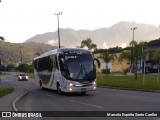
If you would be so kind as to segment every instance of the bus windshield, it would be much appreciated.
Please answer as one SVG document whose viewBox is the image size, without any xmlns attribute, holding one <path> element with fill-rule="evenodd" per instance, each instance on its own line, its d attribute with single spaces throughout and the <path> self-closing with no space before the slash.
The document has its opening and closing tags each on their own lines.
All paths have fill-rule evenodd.
<svg viewBox="0 0 160 120">
<path fill-rule="evenodd" d="M 96 77 L 96 72 L 94 66 L 93 59 L 91 55 L 78 55 L 76 56 L 65 56 L 65 61 L 66 71 L 66 75 L 63 77 L 67 77 L 65 78 L 76 81 L 94 81 Z"/>
</svg>

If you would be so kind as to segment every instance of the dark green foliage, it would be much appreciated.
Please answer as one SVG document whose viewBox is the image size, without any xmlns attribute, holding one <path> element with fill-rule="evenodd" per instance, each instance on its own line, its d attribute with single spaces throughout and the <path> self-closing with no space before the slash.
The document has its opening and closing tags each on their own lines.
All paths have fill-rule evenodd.
<svg viewBox="0 0 160 120">
<path fill-rule="evenodd" d="M 87 47 L 89 50 L 94 50 L 94 52 L 97 48 L 97 45 L 91 42 L 93 41 L 89 38 L 87 38 L 87 39 L 82 41 L 81 44 L 81 48 Z"/>
<path fill-rule="evenodd" d="M 156 46 L 160 46 L 160 37 L 159 39 L 153 40 L 149 42 L 148 41 L 148 46 L 151 47 Z"/>
<path fill-rule="evenodd" d="M 34 68 L 33 65 L 24 64 L 20 64 L 17 69 L 18 71 L 22 72 L 33 73 L 34 72 Z"/>
<path fill-rule="evenodd" d="M 96 50 L 92 53 L 96 54 L 104 52 L 107 52 L 107 49 L 98 49 Z"/>
<path fill-rule="evenodd" d="M 110 73 L 110 69 L 103 69 L 101 70 L 102 74 L 109 74 Z"/>
<path fill-rule="evenodd" d="M 54 47 L 53 46 L 41 43 L 28 42 L 26 43 L 12 43 L 0 41 L 0 56 L 2 59 L 4 65 L 6 66 L 10 64 L 15 65 L 16 65 L 16 64 L 21 62 L 21 55 L 22 57 L 22 63 L 32 63 L 33 59 L 33 58 L 38 56 L 38 54 L 42 54 L 50 50 L 56 48 Z M 21 53 L 22 51 L 22 55 Z"/>
<path fill-rule="evenodd" d="M 10 87 L 6 87 L 8 88 L 4 88 L 0 89 L 0 97 L 4 96 L 14 91 L 14 88 Z"/>
<path fill-rule="evenodd" d="M 4 37 L 0 36 L 0 40 L 4 41 L 6 39 Z"/>
<path fill-rule="evenodd" d="M 10 64 L 6 66 L 5 69 L 6 71 L 10 71 L 15 70 L 15 65 L 11 64 Z"/>
<path fill-rule="evenodd" d="M 127 68 L 123 70 L 123 73 L 128 73 L 129 72 L 129 68 Z"/>
<path fill-rule="evenodd" d="M 122 48 L 117 46 L 118 47 L 110 48 L 107 50 L 109 54 L 119 53 L 122 52 Z"/>
<path fill-rule="evenodd" d="M 118 47 L 115 47 L 107 49 L 96 49 L 93 53 L 95 54 L 104 52 L 108 52 L 110 54 L 118 53 L 122 52 L 123 49 L 122 48 L 117 46 Z"/>
</svg>

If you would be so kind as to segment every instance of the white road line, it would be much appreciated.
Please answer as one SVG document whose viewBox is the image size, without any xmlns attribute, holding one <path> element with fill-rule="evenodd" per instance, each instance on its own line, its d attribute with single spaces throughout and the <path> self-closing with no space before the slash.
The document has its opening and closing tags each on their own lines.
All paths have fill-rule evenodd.
<svg viewBox="0 0 160 120">
<path fill-rule="evenodd" d="M 85 105 L 98 108 L 102 109 L 103 107 L 102 106 L 94 105 L 90 104 L 77 101 L 69 100 L 72 102 Z"/>
<path fill-rule="evenodd" d="M 98 108 L 102 109 L 103 107 L 102 106 L 94 105 L 86 103 L 76 101 L 70 100 L 72 102 L 85 105 Z M 51 95 L 44 93 L 42 94 L 46 95 L 50 97 L 54 97 L 55 99 L 56 96 Z"/>
<path fill-rule="evenodd" d="M 16 106 L 16 102 L 17 103 L 28 94 L 28 91 L 25 91 L 24 93 L 19 96 L 14 100 L 13 99 L 12 106 L 14 110 L 14 111 L 18 112 L 18 110 Z"/>
</svg>

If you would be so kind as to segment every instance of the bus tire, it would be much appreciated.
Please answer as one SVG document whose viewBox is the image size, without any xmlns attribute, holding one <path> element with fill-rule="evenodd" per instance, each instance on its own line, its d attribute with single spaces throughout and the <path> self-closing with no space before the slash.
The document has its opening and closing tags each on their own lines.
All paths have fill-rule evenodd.
<svg viewBox="0 0 160 120">
<path fill-rule="evenodd" d="M 57 83 L 57 92 L 60 94 L 62 94 L 61 87 L 60 89 L 60 85 L 61 84 Z"/>
</svg>

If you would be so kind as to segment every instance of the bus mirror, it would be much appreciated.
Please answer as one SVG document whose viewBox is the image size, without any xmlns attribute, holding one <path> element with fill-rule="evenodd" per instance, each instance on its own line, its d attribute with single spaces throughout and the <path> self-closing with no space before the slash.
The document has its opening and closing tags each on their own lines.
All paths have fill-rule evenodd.
<svg viewBox="0 0 160 120">
<path fill-rule="evenodd" d="M 94 58 L 94 65 L 96 61 L 97 64 L 99 69 L 100 67 L 100 61 L 96 58 Z"/>
</svg>

